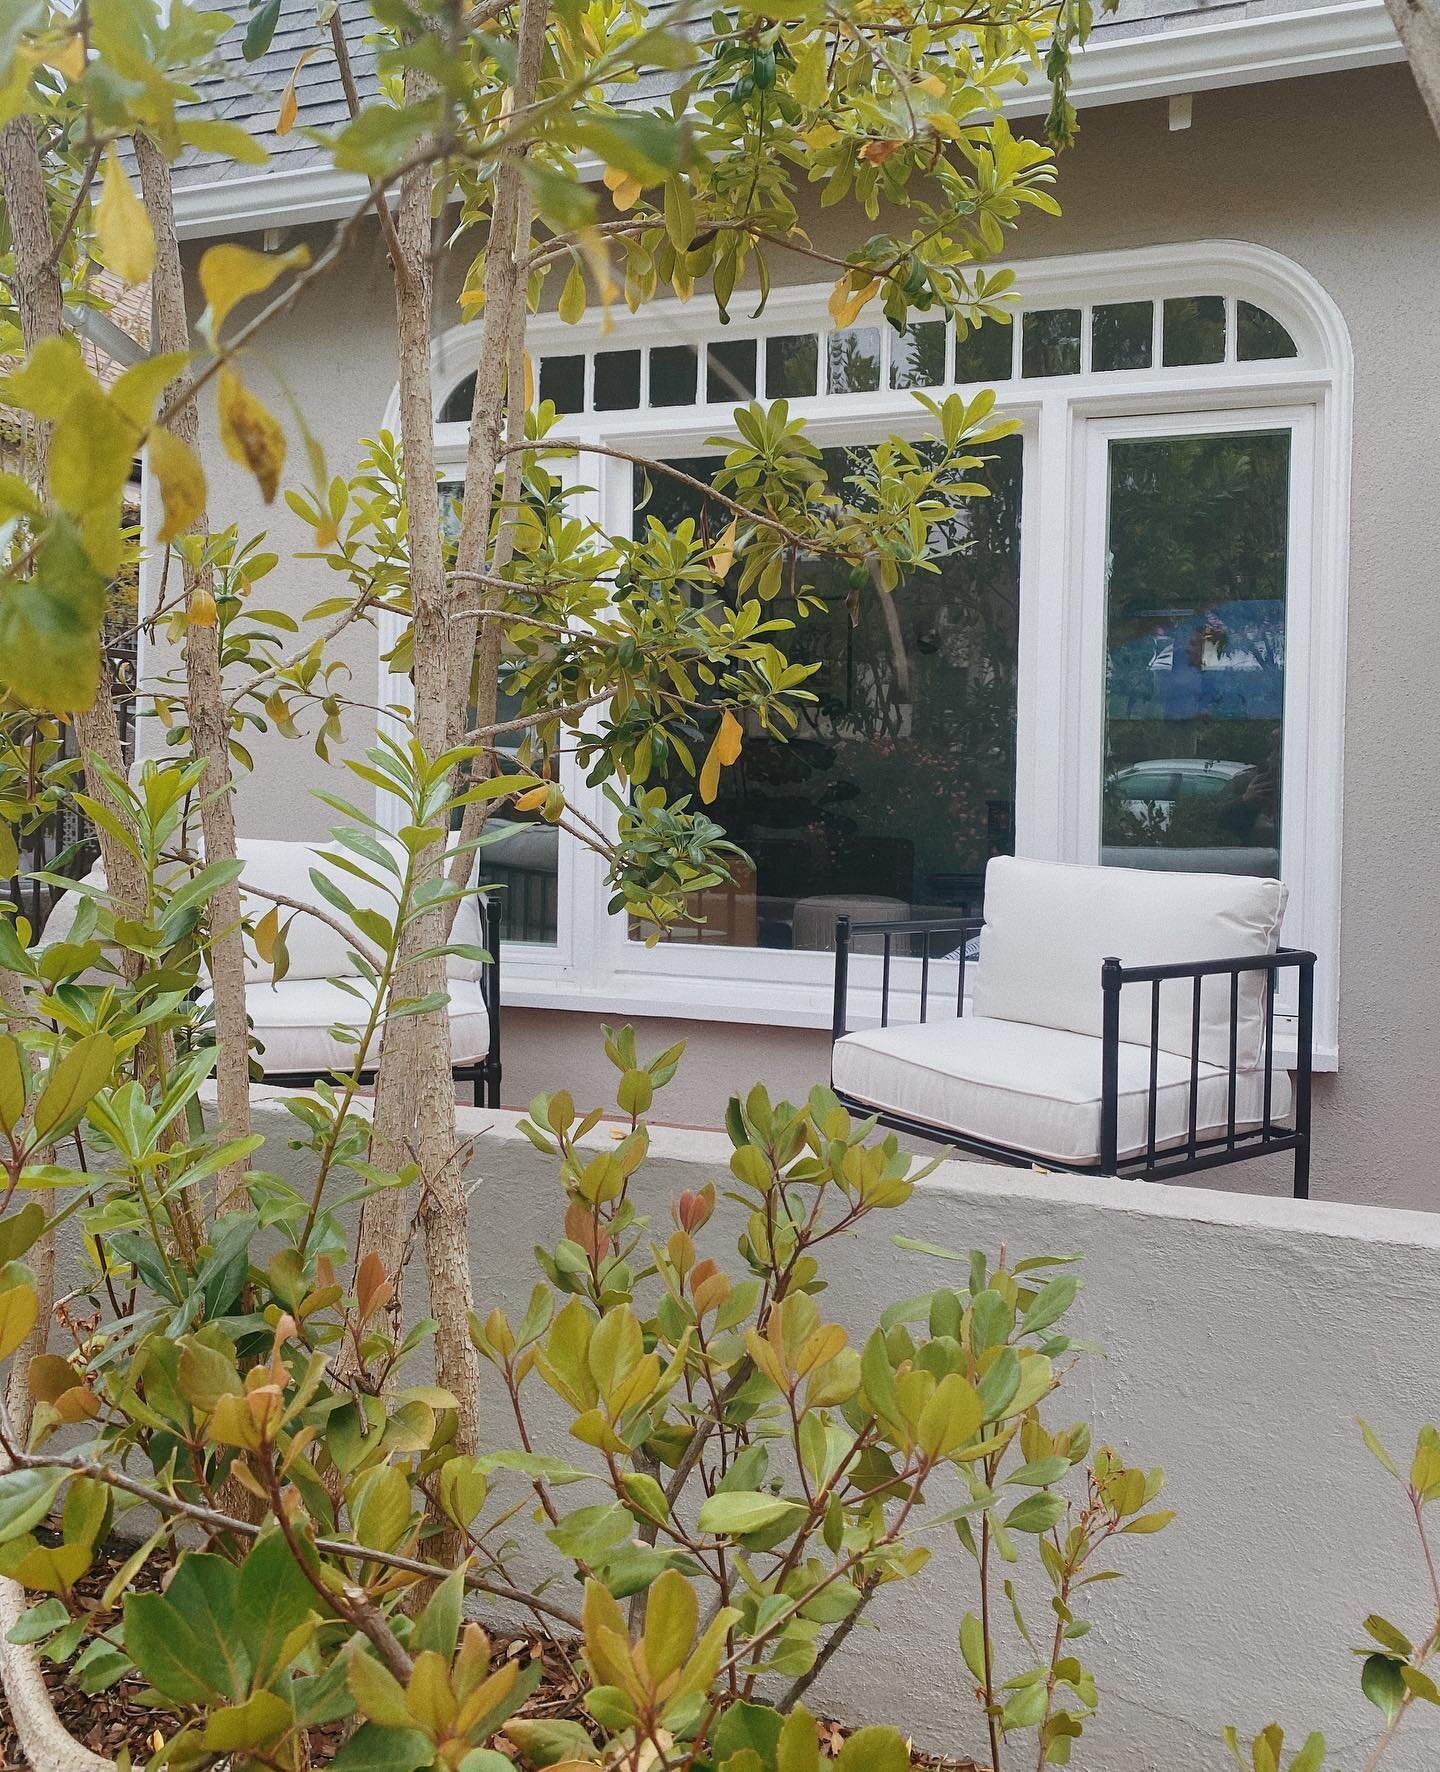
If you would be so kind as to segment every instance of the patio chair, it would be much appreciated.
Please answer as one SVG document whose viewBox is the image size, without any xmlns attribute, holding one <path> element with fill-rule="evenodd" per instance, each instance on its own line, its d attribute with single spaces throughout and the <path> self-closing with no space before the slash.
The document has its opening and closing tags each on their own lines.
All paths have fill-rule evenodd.
<svg viewBox="0 0 1440 1772">
<path fill-rule="evenodd" d="M 1277 1152 L 1293 1152 L 1295 1198 L 1309 1197 L 1314 954 L 1277 946 L 1287 889 L 1275 879 L 1067 865 L 999 856 L 987 868 L 983 920 L 955 918 L 837 923 L 831 1086 L 845 1105 L 890 1127 L 1012 1165 L 1162 1180 Z M 1295 977 L 1297 997 L 1294 1079 L 1275 1061 L 1276 996 L 1286 975 Z M 849 1032 L 850 992 L 863 970 L 879 988 L 879 1025 Z M 880 939 L 878 960 L 851 959 L 860 936 Z M 919 1019 L 892 1019 L 908 1002 Z"/>
<path fill-rule="evenodd" d="M 274 983 L 271 969 L 247 943 L 246 1013 L 260 1050 L 254 1053 L 266 1082 L 300 1087 L 355 1064 L 355 1045 L 370 1015 L 366 983 L 349 955 L 343 933 L 318 918 L 281 907 L 281 922 L 289 921 L 286 944 L 290 964 L 283 979 Z M 499 992 L 500 912 L 494 901 L 470 896 L 458 906 L 451 941 L 484 949 L 490 957 L 486 962 L 451 956 L 446 961 L 454 1077 L 471 1084 L 475 1105 L 498 1106 L 501 1075 Z M 240 882 L 246 920 L 257 920 L 272 908 L 272 901 L 247 888 L 253 884 L 317 909 L 343 923 L 343 917 L 323 900 L 309 877 L 312 866 L 327 874 L 357 907 L 393 912 L 391 901 L 350 873 L 335 869 L 308 843 L 273 839 L 239 839 L 236 852 L 244 867 Z M 63 897 L 43 930 L 47 942 L 65 937 L 73 921 L 79 895 Z M 370 1078 L 378 1053 L 367 1052 L 363 1077 Z M 97 865 L 86 881 L 104 887 L 104 873 Z M 200 1005 L 208 1008 L 213 994 L 207 987 L 197 994 Z"/>
</svg>

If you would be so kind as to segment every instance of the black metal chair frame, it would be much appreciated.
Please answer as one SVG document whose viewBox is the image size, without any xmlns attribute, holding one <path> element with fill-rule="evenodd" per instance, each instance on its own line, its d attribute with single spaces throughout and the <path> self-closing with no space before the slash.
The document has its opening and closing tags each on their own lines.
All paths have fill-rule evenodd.
<svg viewBox="0 0 1440 1772">
<path fill-rule="evenodd" d="M 837 1089 L 836 1095 L 847 1107 L 896 1130 L 935 1141 L 1009 1165 L 1160 1181 L 1283 1151 L 1294 1153 L 1294 1198 L 1308 1198 L 1311 1141 L 1314 953 L 1282 947 L 1273 955 L 1177 964 L 1129 966 L 1110 956 L 1101 963 L 1102 1021 L 1100 1154 L 1097 1164 L 1068 1163 L 881 1109 Z M 984 928 L 982 919 L 956 918 L 856 922 L 844 916 L 837 920 L 832 1045 L 848 1032 L 848 995 L 853 942 L 860 937 L 881 937 L 881 1027 L 889 1026 L 895 939 L 919 940 L 919 1022 L 928 1022 L 932 965 L 946 963 L 958 944 L 957 1018 L 964 1015 L 967 942 Z M 1188 1136 L 1178 1145 L 1156 1149 L 1156 1119 L 1160 988 L 1168 980 L 1192 980 L 1192 1013 Z M 1145 1152 L 1125 1159 L 1118 1156 L 1118 1087 L 1121 993 L 1126 986 L 1150 986 L 1149 1079 Z M 1230 980 L 1227 1131 L 1207 1137 L 1198 1134 L 1199 1042 L 1203 980 L 1228 976 Z M 1239 983 L 1242 973 L 1266 974 L 1263 1107 L 1260 1126 L 1237 1132 Z M 1272 1118 L 1275 1000 L 1281 971 L 1295 970 L 1298 985 L 1297 1046 L 1292 1113 L 1288 1125 Z M 937 958 L 931 945 L 941 936 L 948 942 Z"/>
<path fill-rule="evenodd" d="M 501 938 L 501 908 L 493 899 L 484 902 L 485 948 L 490 958 L 483 964 L 480 981 L 489 1027 L 489 1051 L 483 1060 L 455 1066 L 453 1073 L 456 1080 L 471 1083 L 474 1105 L 493 1109 L 500 1107 L 501 1063 L 500 942 Z M 308 1087 L 335 1074 L 333 1070 L 265 1073 L 265 1083 L 288 1087 Z M 376 1073 L 372 1066 L 361 1072 L 361 1082 L 372 1082 Z"/>
</svg>

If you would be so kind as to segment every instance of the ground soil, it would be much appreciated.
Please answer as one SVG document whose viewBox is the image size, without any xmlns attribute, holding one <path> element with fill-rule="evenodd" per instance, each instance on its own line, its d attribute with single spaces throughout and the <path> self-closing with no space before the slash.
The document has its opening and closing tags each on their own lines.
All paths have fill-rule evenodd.
<svg viewBox="0 0 1440 1772">
<path fill-rule="evenodd" d="M 102 1694 L 91 1696 L 64 1682 L 63 1671 L 45 1663 L 44 1669 L 59 1717 L 74 1738 L 94 1752 L 113 1759 L 128 1745 L 134 1765 L 143 1767 L 153 1750 L 155 1714 L 135 1701 L 144 1682 L 126 1677 Z M 544 1658 L 544 1677 L 522 1715 L 584 1718 L 579 1706 L 583 1688 L 564 1646 L 530 1635 L 492 1635 L 496 1657 Z M 0 1772 L 49 1772 L 22 1759 L 4 1700 L 0 1694 Z M 120 1546 L 115 1554 L 98 1560 L 78 1589 L 88 1597 L 99 1597 L 130 1547 Z M 969 1759 L 936 1758 L 916 1752 L 912 1765 L 920 1772 L 986 1772 Z M 343 1735 L 339 1727 L 311 1732 L 314 1766 L 323 1768 L 338 1747 Z M 829 1721 L 819 1726 L 831 1754 L 844 1740 L 844 1729 Z M 136 1585 L 147 1586 L 147 1571 L 142 1571 Z"/>
</svg>

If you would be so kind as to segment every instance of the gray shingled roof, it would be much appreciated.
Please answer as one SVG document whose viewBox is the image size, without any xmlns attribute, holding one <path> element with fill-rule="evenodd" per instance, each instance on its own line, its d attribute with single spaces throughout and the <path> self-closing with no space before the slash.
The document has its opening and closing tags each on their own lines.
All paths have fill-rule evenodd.
<svg viewBox="0 0 1440 1772">
<path fill-rule="evenodd" d="M 325 165 L 326 152 L 303 133 L 305 127 L 332 131 L 346 120 L 346 104 L 328 30 L 316 25 L 316 0 L 282 0 L 281 19 L 270 48 L 258 62 L 247 65 L 241 52 L 247 13 L 242 0 L 200 0 L 208 10 L 229 11 L 236 21 L 220 43 L 225 72 L 202 83 L 202 102 L 207 113 L 239 122 L 251 130 L 272 154 L 269 170 L 297 171 L 308 164 Z M 1181 26 L 1230 24 L 1248 18 L 1324 7 L 1333 0 L 1121 0 L 1117 12 L 1100 16 L 1091 44 L 1156 34 Z M 353 69 L 362 99 L 377 91 L 374 53 L 363 41 L 364 26 L 370 15 L 362 0 L 339 0 Z M 256 178 L 258 169 L 190 152 L 175 170 L 176 186 Z M 295 127 L 283 138 L 274 129 L 283 92 L 303 51 L 315 49 L 296 79 L 299 108 Z"/>
</svg>

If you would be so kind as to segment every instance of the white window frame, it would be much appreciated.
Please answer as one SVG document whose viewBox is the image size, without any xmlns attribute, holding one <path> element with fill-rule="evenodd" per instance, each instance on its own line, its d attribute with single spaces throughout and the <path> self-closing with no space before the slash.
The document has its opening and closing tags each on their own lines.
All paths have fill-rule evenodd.
<svg viewBox="0 0 1440 1772">
<path fill-rule="evenodd" d="M 1079 375 L 1020 378 L 1020 326 L 1014 328 L 1012 380 L 997 386 L 1001 412 L 1020 421 L 1024 443 L 1017 710 L 1016 853 L 1043 859 L 1094 861 L 1098 856 L 1103 728 L 1103 572 L 1110 437 L 1289 426 L 1292 434 L 1282 865 L 1292 890 L 1282 939 L 1317 951 L 1315 1058 L 1318 1069 L 1338 1064 L 1339 924 L 1351 387 L 1349 338 L 1336 306 L 1308 273 L 1276 253 L 1240 242 L 1205 243 L 1024 262 L 1017 267 L 1025 308 L 1082 307 L 1082 365 Z M 506 944 L 506 1001 L 520 1005 L 800 1027 L 829 1026 L 833 956 L 822 953 L 662 943 L 651 949 L 629 938 L 624 919 L 606 915 L 603 868 L 590 850 L 560 842 L 558 944 Z M 813 329 L 827 334 L 828 285 L 777 290 L 759 322 L 739 317 L 721 332 L 711 303 L 652 302 L 634 321 L 624 313 L 569 328 L 548 314 L 531 322 L 531 356 L 586 354 L 587 395 L 596 350 L 755 337 L 763 394 L 764 339 Z M 1094 373 L 1089 366 L 1090 307 L 1103 302 L 1154 299 L 1157 329 L 1165 296 L 1224 294 L 1227 302 L 1227 361 L 1197 367 L 1145 369 Z M 701 453 L 735 404 L 730 396 L 694 406 L 566 417 L 555 434 L 670 457 Z M 929 421 L 910 392 L 888 392 L 890 331 L 873 309 L 859 323 L 882 326 L 881 391 L 791 400 L 818 442 L 864 442 L 899 430 L 922 436 Z M 630 464 L 582 453 L 566 467 L 580 508 L 614 533 L 628 533 L 632 517 Z M 1252 301 L 1286 326 L 1298 348 L 1294 359 L 1235 361 L 1236 301 Z M 477 362 L 479 327 L 448 331 L 431 347 L 436 407 Z M 858 956 L 852 967 L 851 1010 L 878 1012 L 878 963 Z M 612 829 L 611 811 L 567 759 L 560 776 L 571 800 Z M 465 425 L 436 425 L 437 460 L 447 473 L 463 463 Z M 381 664 L 380 705 L 408 705 L 410 685 Z M 399 618 L 381 618 L 381 658 L 399 636 Z M 1294 1034 L 1282 1016 L 1277 1039 L 1282 1052 Z M 398 394 L 384 422 L 398 426 Z M 893 982 L 902 993 L 909 985 L 902 965 Z"/>
</svg>

